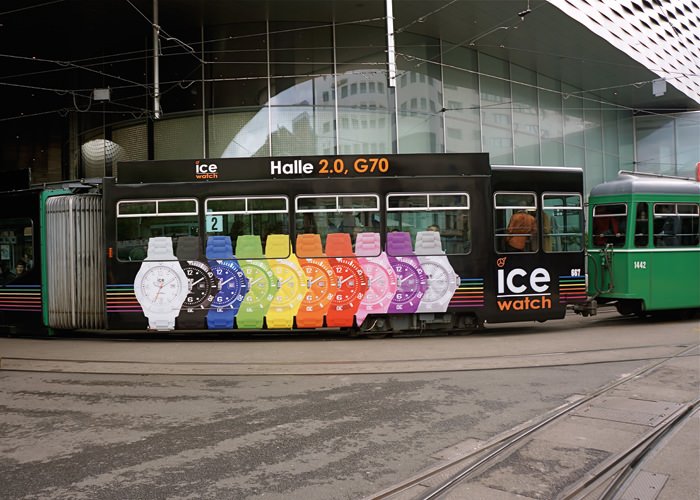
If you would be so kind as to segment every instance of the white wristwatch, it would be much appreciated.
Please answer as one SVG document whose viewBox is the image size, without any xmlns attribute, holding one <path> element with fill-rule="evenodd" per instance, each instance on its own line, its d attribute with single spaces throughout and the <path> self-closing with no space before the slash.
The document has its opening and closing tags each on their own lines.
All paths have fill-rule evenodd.
<svg viewBox="0 0 700 500">
<path fill-rule="evenodd" d="M 147 255 L 136 276 L 134 283 L 134 293 L 143 311 L 149 322 L 149 328 L 153 330 L 173 330 L 175 326 L 175 320 L 189 292 L 187 285 L 188 281 L 180 264 L 174 255 L 172 237 L 155 237 L 149 239 Z"/>
<path fill-rule="evenodd" d="M 445 312 L 453 295 L 459 286 L 460 278 L 455 272 L 444 252 L 439 231 L 422 231 L 417 233 L 416 240 L 415 252 L 428 278 L 428 287 L 416 312 L 420 313 L 429 312 Z"/>
</svg>

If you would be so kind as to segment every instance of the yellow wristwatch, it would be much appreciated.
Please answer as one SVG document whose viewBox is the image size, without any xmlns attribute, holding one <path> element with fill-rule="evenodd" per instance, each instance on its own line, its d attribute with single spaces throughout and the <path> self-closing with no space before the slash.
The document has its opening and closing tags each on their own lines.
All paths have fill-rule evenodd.
<svg viewBox="0 0 700 500">
<path fill-rule="evenodd" d="M 306 277 L 292 250 L 289 235 L 272 234 L 267 237 L 265 255 L 277 279 L 276 286 L 277 290 L 266 314 L 267 327 L 272 329 L 277 328 L 292 328 L 294 317 L 304 296 L 304 284 Z"/>
</svg>

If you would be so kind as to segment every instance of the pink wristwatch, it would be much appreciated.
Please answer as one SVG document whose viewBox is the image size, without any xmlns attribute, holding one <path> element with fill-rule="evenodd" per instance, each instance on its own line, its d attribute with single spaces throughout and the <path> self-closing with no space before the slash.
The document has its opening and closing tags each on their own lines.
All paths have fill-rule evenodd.
<svg viewBox="0 0 700 500">
<path fill-rule="evenodd" d="M 380 237 L 379 233 L 371 232 L 357 234 L 356 243 L 356 256 L 368 279 L 368 289 L 356 313 L 357 324 L 359 328 L 368 314 L 385 314 L 397 290 L 397 278 L 385 252 L 381 251 Z"/>
</svg>

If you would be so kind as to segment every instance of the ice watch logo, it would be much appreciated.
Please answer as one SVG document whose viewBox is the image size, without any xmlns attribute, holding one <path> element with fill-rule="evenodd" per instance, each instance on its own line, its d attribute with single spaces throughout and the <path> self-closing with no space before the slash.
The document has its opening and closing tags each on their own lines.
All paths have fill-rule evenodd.
<svg viewBox="0 0 700 500">
<path fill-rule="evenodd" d="M 209 164 L 203 163 L 202 164 L 198 159 L 195 163 L 195 179 L 218 179 L 218 166 L 214 163 Z"/>
<path fill-rule="evenodd" d="M 549 291 L 551 279 L 549 272 L 543 268 L 537 268 L 530 272 L 517 267 L 508 271 L 502 268 L 497 270 L 497 285 L 498 289 L 497 302 L 500 311 L 517 311 L 547 309 L 552 309 L 552 303 Z"/>
</svg>

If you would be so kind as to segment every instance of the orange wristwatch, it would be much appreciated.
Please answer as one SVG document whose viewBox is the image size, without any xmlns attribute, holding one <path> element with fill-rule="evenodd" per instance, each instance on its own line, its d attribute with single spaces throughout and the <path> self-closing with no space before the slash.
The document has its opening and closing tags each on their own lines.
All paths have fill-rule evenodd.
<svg viewBox="0 0 700 500">
<path fill-rule="evenodd" d="M 337 280 L 330 264 L 323 254 L 320 234 L 299 234 L 296 240 L 296 254 L 300 265 L 306 276 L 306 282 L 301 284 L 305 295 L 296 314 L 296 327 L 301 328 L 311 328 L 322 327 L 324 322 L 324 316 L 327 312 L 335 293 L 337 286 Z"/>
</svg>

